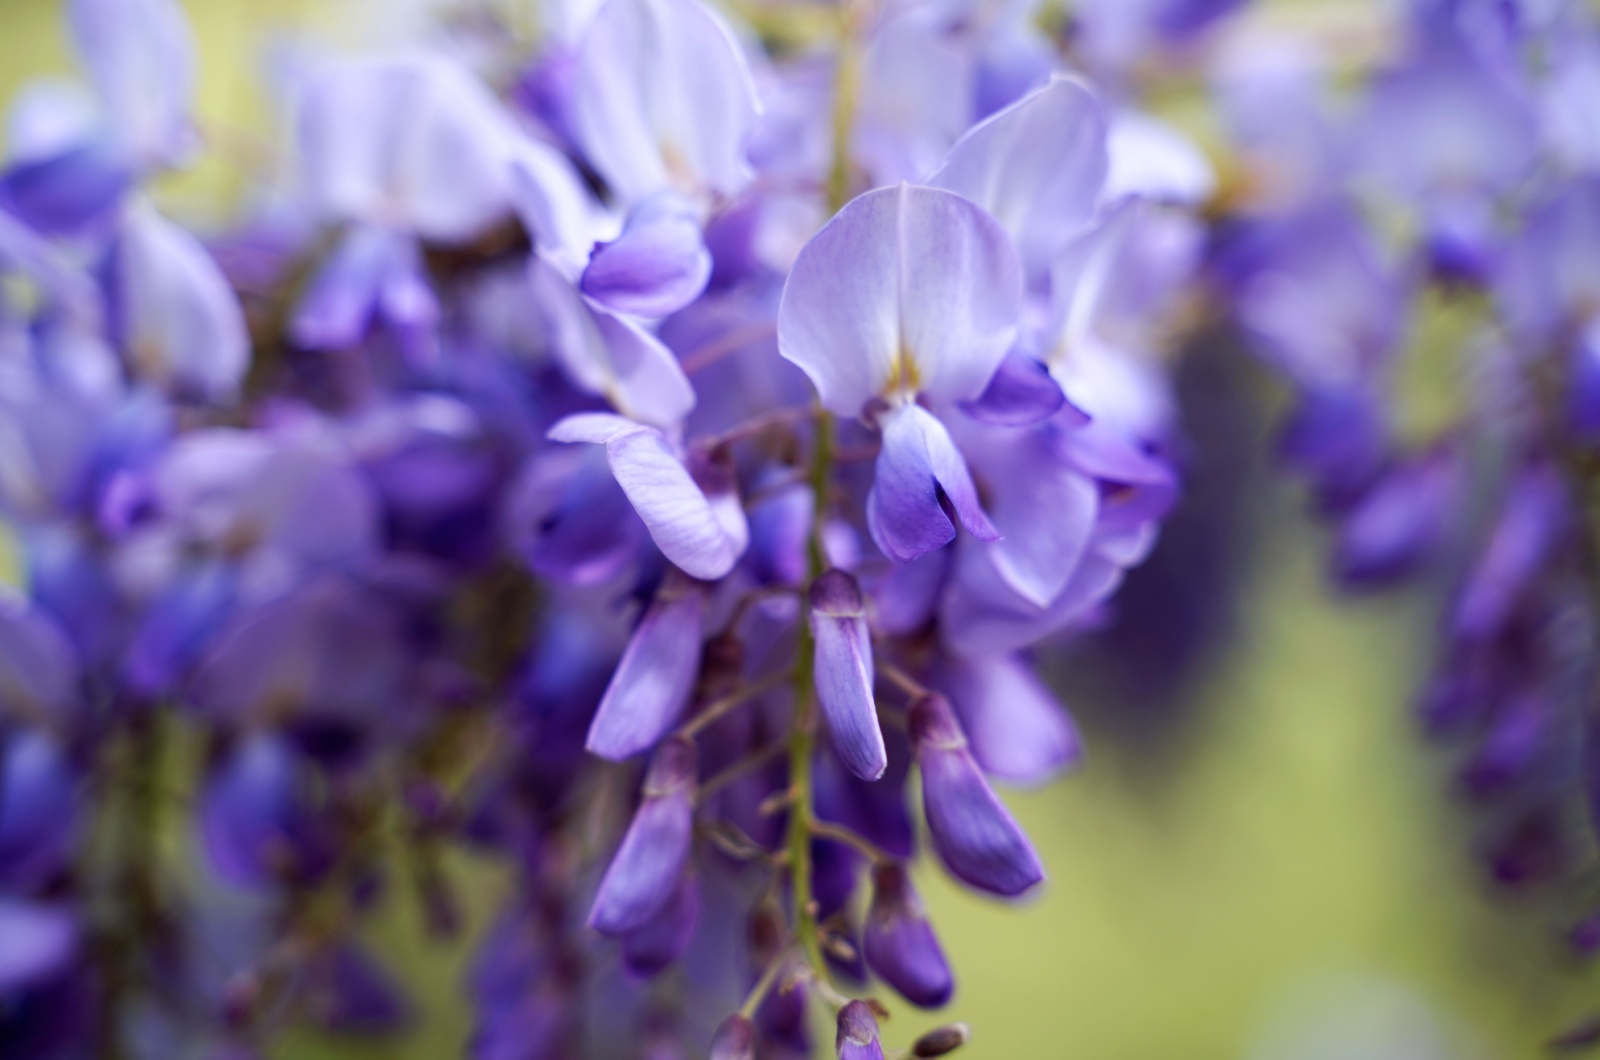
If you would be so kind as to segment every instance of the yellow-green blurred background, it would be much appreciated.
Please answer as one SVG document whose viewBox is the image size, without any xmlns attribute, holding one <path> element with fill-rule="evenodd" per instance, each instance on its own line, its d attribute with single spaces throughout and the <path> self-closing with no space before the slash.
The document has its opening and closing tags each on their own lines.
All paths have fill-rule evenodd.
<svg viewBox="0 0 1600 1060">
<path fill-rule="evenodd" d="M 1188 705 L 1188 736 L 1151 761 L 1091 725 L 1087 768 L 1045 790 L 1016 794 L 1011 803 L 1041 849 L 1050 877 L 1042 895 L 1018 908 L 975 898 L 926 870 L 920 881 L 960 982 L 949 1017 L 971 1023 L 975 1040 L 963 1055 L 979 1058 L 1071 1057 L 1086 1060 L 1419 1060 L 1538 1057 L 1545 1039 L 1600 1002 L 1600 984 L 1561 962 L 1557 919 L 1489 892 L 1470 857 L 1467 823 L 1449 797 L 1446 762 L 1420 740 L 1406 707 L 1427 652 L 1430 609 L 1417 595 L 1356 603 L 1335 601 L 1321 584 L 1319 540 L 1291 486 L 1279 483 L 1262 498 L 1235 642 Z M 213 153 L 198 172 L 163 189 L 164 198 L 200 217 L 215 216 L 262 159 L 251 137 L 265 135 L 274 121 L 259 86 L 267 44 L 276 34 L 301 29 L 349 42 L 355 26 L 381 27 L 413 18 L 376 0 L 187 0 L 203 56 L 202 105 Z M 402 960 L 424 1018 L 415 1035 L 380 1048 L 296 1037 L 280 1053 L 293 1058 L 372 1056 L 439 1058 L 458 1055 L 469 1027 L 459 985 L 464 953 L 440 956 L 425 944 L 415 910 L 397 907 L 382 916 L 380 946 Z M 73 74 L 56 0 L 0 0 L 0 98 L 35 76 Z M 495 874 L 457 865 L 470 883 L 475 928 L 493 912 Z M 896 1043 L 937 1019 L 902 1014 L 886 1030 Z M 1322 13 L 1344 18 L 1355 3 L 1332 3 Z"/>
</svg>

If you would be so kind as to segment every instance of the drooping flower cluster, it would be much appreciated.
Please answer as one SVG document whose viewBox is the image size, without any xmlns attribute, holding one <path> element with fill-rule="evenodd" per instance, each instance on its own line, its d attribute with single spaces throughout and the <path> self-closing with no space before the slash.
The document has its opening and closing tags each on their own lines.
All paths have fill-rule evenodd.
<svg viewBox="0 0 1600 1060">
<path fill-rule="evenodd" d="M 295 1023 L 373 1034 L 403 1026 L 412 1008 L 361 932 L 387 891 L 414 897 L 432 934 L 462 929 L 453 853 L 470 849 L 510 865 L 515 881 L 470 971 L 478 1057 L 677 1055 L 807 1055 L 811 1006 L 837 1015 L 838 1056 L 877 1057 L 884 1002 L 942 1007 L 957 982 L 907 870 L 921 848 L 970 889 L 1011 898 L 1041 883 L 1042 864 L 992 785 L 1045 781 L 1082 755 L 1073 721 L 1031 669 L 1030 651 L 1089 624 L 1151 547 L 1178 490 L 1160 322 L 1196 266 L 1205 165 L 1177 134 L 1075 77 L 1025 10 L 847 5 L 825 29 L 769 49 L 700 0 L 613 0 L 553 9 L 537 47 L 494 34 L 463 47 L 342 56 L 295 52 L 280 63 L 287 180 L 254 190 L 242 220 L 203 241 L 158 208 L 146 185 L 199 149 L 190 33 L 172 0 L 72 0 L 67 15 L 92 91 L 30 90 L 14 102 L 0 197 L 0 503 L 24 564 L 21 590 L 0 603 L 0 1052 L 7 1056 L 256 1056 Z M 1226 5 L 1163 4 L 1121 23 L 1110 4 L 1098 21 L 1108 71 L 1143 32 L 1178 40 Z M 966 1039 L 954 1024 L 914 1044 L 914 1056 L 942 1055 Z"/>
<path fill-rule="evenodd" d="M 1585 5 L 1416 0 L 1398 12 L 1399 48 L 1361 81 L 1354 99 L 1335 100 L 1322 57 L 1289 45 L 1242 47 L 1219 63 L 1214 87 L 1241 161 L 1234 215 L 1219 232 L 1212 265 L 1235 322 L 1256 350 L 1291 381 L 1295 399 L 1282 436 L 1282 457 L 1309 483 L 1315 507 L 1332 527 L 1332 577 L 1349 589 L 1371 589 L 1441 569 L 1449 577 L 1433 671 L 1419 694 L 1419 717 L 1429 734 L 1459 749 L 1459 791 L 1481 812 L 1481 857 L 1495 880 L 1513 887 L 1576 881 L 1593 865 L 1585 811 L 1595 820 L 1594 706 L 1600 670 L 1600 612 L 1594 592 L 1600 528 L 1596 523 L 1596 336 L 1600 318 L 1600 126 L 1593 103 L 1600 83 L 1600 28 Z M 1595 949 L 1592 920 L 1573 936 L 1582 948 Z"/>
</svg>

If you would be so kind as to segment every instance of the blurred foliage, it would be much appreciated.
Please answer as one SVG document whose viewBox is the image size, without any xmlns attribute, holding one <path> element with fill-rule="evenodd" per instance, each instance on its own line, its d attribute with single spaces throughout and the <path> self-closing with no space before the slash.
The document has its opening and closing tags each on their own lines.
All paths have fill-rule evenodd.
<svg viewBox="0 0 1600 1060">
<path fill-rule="evenodd" d="M 1049 789 L 1013 794 L 1011 803 L 1040 848 L 1051 880 L 1042 896 L 1015 909 L 959 891 L 925 864 L 920 882 L 960 981 L 955 1002 L 940 1015 L 896 1016 L 893 1039 L 953 1017 L 974 1026 L 971 1057 L 1081 1057 L 1102 1060 L 1349 1057 L 1530 1057 L 1543 1055 L 1542 1042 L 1600 998 L 1596 986 L 1562 968 L 1558 921 L 1486 892 L 1470 858 L 1470 840 L 1450 802 L 1446 756 L 1422 744 L 1406 708 L 1424 659 L 1431 616 L 1422 595 L 1351 603 L 1330 600 L 1318 567 L 1323 550 L 1291 489 L 1279 484 L 1261 502 L 1262 523 L 1233 649 L 1196 694 L 1198 724 L 1180 752 L 1141 767 L 1131 725 L 1088 731 L 1089 764 Z M 247 188 L 273 118 L 260 82 L 265 46 L 285 28 L 337 29 L 337 5 L 304 0 L 188 0 L 204 58 L 201 105 L 212 150 L 203 166 L 162 186 L 162 199 L 204 219 Z M 457 1054 L 471 1027 L 460 989 L 471 942 L 493 918 L 505 880 L 494 868 L 457 856 L 446 867 L 466 902 L 464 941 L 442 948 L 426 939 L 420 912 L 406 887 L 394 885 L 375 923 L 375 943 L 407 969 L 420 1020 L 405 1040 L 370 1046 L 296 1035 L 279 1052 L 296 1060 L 341 1057 L 438 1058 Z M 28 79 L 72 70 L 55 2 L 0 0 L 0 94 L 7 98 Z M 1461 392 L 1448 360 L 1429 355 L 1406 382 L 1418 421 L 1435 425 Z M 1417 326 L 1423 346 L 1447 349 L 1465 330 L 1449 307 L 1429 306 Z M 0 581 L 18 577 L 14 546 L 0 533 Z"/>
</svg>

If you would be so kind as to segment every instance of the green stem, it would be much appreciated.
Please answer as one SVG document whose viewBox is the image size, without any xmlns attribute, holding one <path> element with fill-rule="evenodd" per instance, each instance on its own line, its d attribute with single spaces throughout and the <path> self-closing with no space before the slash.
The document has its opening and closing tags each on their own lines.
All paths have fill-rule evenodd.
<svg viewBox="0 0 1600 1060">
<path fill-rule="evenodd" d="M 865 4 L 855 0 L 847 0 L 841 16 L 843 21 L 838 52 L 833 107 L 831 116 L 832 160 L 826 182 L 828 216 L 837 212 L 850 198 L 850 156 L 849 145 L 861 73 L 861 56 L 859 26 L 865 17 Z"/>
<path fill-rule="evenodd" d="M 788 826 L 787 845 L 793 905 L 792 920 L 794 934 L 808 960 L 820 978 L 826 975 L 811 888 L 811 839 L 813 824 L 812 757 L 815 740 L 815 697 L 814 642 L 809 622 L 803 614 L 798 624 L 794 712 L 789 744 L 791 802 Z M 822 525 L 827 513 L 833 436 L 831 417 L 820 412 L 815 425 L 811 457 L 810 482 L 813 493 L 813 515 L 808 544 L 808 583 L 828 568 L 822 538 Z"/>
</svg>

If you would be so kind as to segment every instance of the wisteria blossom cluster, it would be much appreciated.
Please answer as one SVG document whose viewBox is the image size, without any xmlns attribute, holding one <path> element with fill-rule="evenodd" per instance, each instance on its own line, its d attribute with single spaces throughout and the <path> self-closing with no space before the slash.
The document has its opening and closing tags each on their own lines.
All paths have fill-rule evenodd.
<svg viewBox="0 0 1600 1060">
<path fill-rule="evenodd" d="M 486 919 L 466 976 L 475 1058 L 937 1056 L 958 1050 L 970 1032 L 954 1020 L 914 1041 L 891 1018 L 903 1006 L 959 1011 L 958 981 L 914 883 L 937 871 L 996 900 L 1034 893 L 1046 871 L 1000 793 L 1070 771 L 1084 755 L 1078 728 L 1037 670 L 1096 628 L 1201 614 L 1174 596 L 1161 617 L 1119 612 L 1118 588 L 1153 552 L 1193 476 L 1172 370 L 1196 339 L 1236 339 L 1288 385 L 1279 449 L 1329 531 L 1331 578 L 1353 592 L 1436 578 L 1444 603 L 1418 710 L 1428 734 L 1451 745 L 1494 879 L 1559 894 L 1578 950 L 1600 954 L 1593 830 L 1600 806 L 1600 25 L 1576 0 L 1395 0 L 1356 37 L 1319 38 L 1225 0 L 849 0 L 716 6 L 703 0 L 544 0 L 535 32 L 486 4 L 406 46 L 364 53 L 280 41 L 266 75 L 283 136 L 260 144 L 197 118 L 195 42 L 177 0 L 67 0 L 82 82 L 29 85 L 10 104 L 0 188 L 0 513 L 21 570 L 0 600 L 0 1057 L 250 1060 L 304 1027 L 376 1037 L 405 1029 L 420 1007 L 369 943 L 384 909 L 407 908 L 443 946 Z M 224 223 L 181 224 L 162 178 L 227 151 L 252 179 Z M 1209 101 L 1202 148 L 1154 112 L 1177 92 Z M 1600 1044 L 1599 1022 L 1563 1035 L 1561 1046 Z"/>
<path fill-rule="evenodd" d="M 1216 67 L 1215 93 L 1240 161 L 1230 216 L 1215 232 L 1211 265 L 1234 319 L 1252 346 L 1290 380 L 1296 397 L 1281 439 L 1285 461 L 1309 482 L 1316 508 L 1332 527 L 1331 575 L 1349 590 L 1369 590 L 1440 571 L 1447 582 L 1433 669 L 1419 694 L 1417 713 L 1428 734 L 1456 748 L 1459 792 L 1479 811 L 1479 854 L 1493 880 L 1510 887 L 1555 893 L 1582 954 L 1600 953 L 1600 913 L 1593 905 L 1594 829 L 1600 818 L 1600 685 L 1600 521 L 1600 29 L 1586 4 L 1420 0 L 1402 12 L 1399 41 L 1352 94 L 1335 92 L 1327 55 L 1254 39 Z M 1445 417 L 1416 422 L 1417 384 L 1448 386 L 1453 372 L 1459 381 Z M 1600 1043 L 1599 1021 L 1557 1040 L 1570 1048 Z"/>
<path fill-rule="evenodd" d="M 1581 883 L 1595 867 L 1590 819 L 1600 820 L 1600 758 L 1594 727 L 1600 666 L 1596 502 L 1600 489 L 1600 33 L 1586 5 L 1425 0 L 1405 10 L 1398 43 L 1352 94 L 1334 92 L 1328 64 L 1310 51 L 1255 40 L 1218 66 L 1215 92 L 1241 167 L 1229 221 L 1216 230 L 1211 265 L 1232 316 L 1253 346 L 1291 381 L 1296 398 L 1282 437 L 1283 457 L 1310 485 L 1316 508 L 1333 527 L 1331 574 L 1349 589 L 1373 589 L 1441 569 L 1449 582 L 1432 673 L 1419 695 L 1419 717 L 1430 734 L 1459 749 L 1459 791 L 1481 811 L 1480 854 L 1494 880 L 1516 888 L 1561 883 L 1580 949 L 1600 949 L 1600 919 L 1585 918 Z M 1459 379 L 1446 417 L 1417 422 L 1417 379 L 1430 389 L 1448 385 Z"/>
<path fill-rule="evenodd" d="M 22 589 L 0 603 L 0 1054 L 30 1057 L 256 1057 L 301 1023 L 359 1035 L 404 1027 L 414 1006 L 362 938 L 370 913 L 396 893 L 443 939 L 462 931 L 461 851 L 505 865 L 513 878 L 468 974 L 478 1058 L 812 1055 L 814 1032 L 836 1024 L 839 1057 L 885 1057 L 879 1023 L 897 1006 L 944 1007 L 957 984 L 909 872 L 921 852 L 972 891 L 1012 899 L 1039 886 L 1045 870 L 995 788 L 1045 781 L 1080 760 L 1074 723 L 1031 668 L 1033 652 L 1100 621 L 1125 572 L 1148 554 L 1180 489 L 1163 356 L 1180 296 L 1199 267 L 1210 170 L 1189 142 L 1069 65 L 1030 9 L 910 3 L 746 12 L 755 29 L 697 0 L 622 0 L 547 6 L 536 42 L 490 28 L 463 43 L 363 55 L 286 47 L 272 69 L 287 136 L 234 222 L 199 236 L 157 207 L 148 185 L 217 146 L 194 114 L 194 43 L 175 0 L 70 0 L 65 11 L 87 86 L 40 85 L 13 101 L 0 195 L 0 500 L 23 564 Z M 1227 5 L 1164 3 L 1129 19 L 1108 3 L 1089 41 L 1111 71 L 1154 39 L 1180 41 Z M 903 1046 L 919 1057 L 956 1050 L 968 1031 L 953 1023 Z"/>
</svg>

